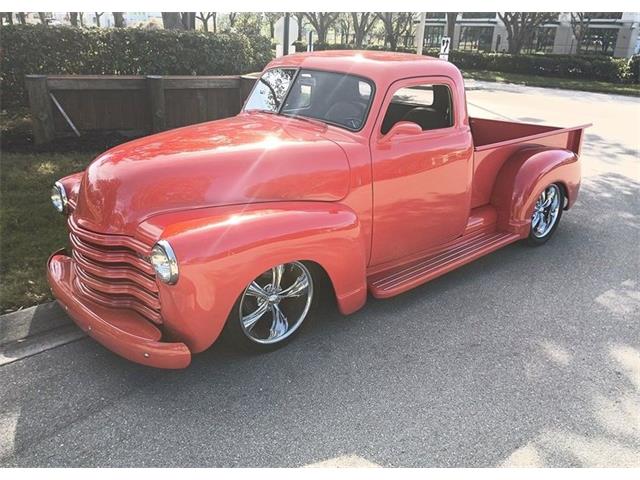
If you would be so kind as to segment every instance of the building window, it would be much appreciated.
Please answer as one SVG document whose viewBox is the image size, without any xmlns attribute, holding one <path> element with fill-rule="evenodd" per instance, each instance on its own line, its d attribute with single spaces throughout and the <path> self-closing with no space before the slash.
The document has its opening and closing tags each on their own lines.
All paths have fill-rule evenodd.
<svg viewBox="0 0 640 480">
<path fill-rule="evenodd" d="M 622 19 L 622 12 L 587 12 L 585 16 L 593 20 L 618 20 Z"/>
<path fill-rule="evenodd" d="M 445 19 L 446 17 L 446 13 L 444 12 L 426 12 L 426 18 L 429 19 Z"/>
<path fill-rule="evenodd" d="M 555 27 L 538 27 L 534 32 L 532 36 L 524 45 L 522 49 L 522 53 L 527 53 L 531 54 L 538 53 L 552 53 L 553 51 L 556 29 Z"/>
<path fill-rule="evenodd" d="M 428 25 L 425 27 L 424 44 L 424 48 L 439 48 L 441 44 L 441 41 L 444 35 L 444 26 L 441 25 L 437 26 L 432 26 Z"/>
<path fill-rule="evenodd" d="M 462 14 L 462 18 L 465 19 L 495 19 L 496 15 L 496 12 L 466 12 Z"/>
<path fill-rule="evenodd" d="M 484 27 L 486 26 L 461 26 L 459 41 L 457 49 L 465 51 L 491 51 L 492 43 L 494 28 L 493 26 Z"/>
<path fill-rule="evenodd" d="M 613 55 L 618 35 L 618 29 L 614 28 L 591 28 L 590 26 L 583 41 L 582 51 L 596 53 L 606 55 Z"/>
</svg>

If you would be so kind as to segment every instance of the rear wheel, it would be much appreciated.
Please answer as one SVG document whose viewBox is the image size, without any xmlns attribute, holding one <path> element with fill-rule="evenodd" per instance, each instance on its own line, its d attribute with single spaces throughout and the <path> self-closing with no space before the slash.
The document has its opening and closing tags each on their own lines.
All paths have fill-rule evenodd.
<svg viewBox="0 0 640 480">
<path fill-rule="evenodd" d="M 277 265 L 264 272 L 249 283 L 235 304 L 227 323 L 228 335 L 233 343 L 243 348 L 261 351 L 275 349 L 285 344 L 300 330 L 303 325 L 308 323 L 315 305 L 314 288 L 314 278 L 309 267 L 298 261 Z"/>
<path fill-rule="evenodd" d="M 562 188 L 556 184 L 550 184 L 540 195 L 536 202 L 532 216 L 530 233 L 528 239 L 529 244 L 535 246 L 544 244 L 554 233 L 560 221 L 562 214 L 562 208 L 564 204 L 564 196 Z"/>
</svg>

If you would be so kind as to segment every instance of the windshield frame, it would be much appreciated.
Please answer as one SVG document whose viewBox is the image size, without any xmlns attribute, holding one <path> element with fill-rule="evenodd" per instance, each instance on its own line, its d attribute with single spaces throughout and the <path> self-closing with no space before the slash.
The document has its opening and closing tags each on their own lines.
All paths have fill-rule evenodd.
<svg viewBox="0 0 640 480">
<path fill-rule="evenodd" d="M 283 98 L 277 110 L 272 111 L 268 111 L 256 109 L 246 110 L 246 101 L 242 112 L 261 111 L 265 113 L 291 118 L 303 117 L 337 127 L 355 133 L 360 132 L 367 124 L 376 93 L 376 83 L 370 78 L 363 75 L 325 69 L 296 67 L 292 66 L 280 65 L 264 70 L 256 80 L 254 85 L 250 93 L 247 97 L 247 100 L 252 96 L 255 89 L 261 81 L 262 76 L 268 72 L 276 69 L 295 70 L 295 73 Z M 319 72 L 350 76 L 364 81 L 371 86 L 371 93 L 367 108 L 364 113 L 362 122 L 360 127 L 356 129 L 349 128 L 348 126 L 321 118 L 314 117 L 298 114 L 290 114 L 281 112 L 291 92 L 293 86 L 302 70 L 313 72 Z"/>
</svg>

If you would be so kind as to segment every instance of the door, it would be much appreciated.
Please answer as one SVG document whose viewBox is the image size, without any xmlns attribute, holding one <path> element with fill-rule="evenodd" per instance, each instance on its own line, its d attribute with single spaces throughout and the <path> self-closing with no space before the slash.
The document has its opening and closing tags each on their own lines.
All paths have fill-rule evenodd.
<svg viewBox="0 0 640 480">
<path fill-rule="evenodd" d="M 373 187 L 373 226 L 371 266 L 377 265 L 411 256 L 453 240 L 462 234 L 466 226 L 470 209 L 473 144 L 466 116 L 466 108 L 463 90 L 457 91 L 453 81 L 445 77 L 423 77 L 402 80 L 393 84 L 387 93 L 370 142 L 372 161 Z"/>
</svg>

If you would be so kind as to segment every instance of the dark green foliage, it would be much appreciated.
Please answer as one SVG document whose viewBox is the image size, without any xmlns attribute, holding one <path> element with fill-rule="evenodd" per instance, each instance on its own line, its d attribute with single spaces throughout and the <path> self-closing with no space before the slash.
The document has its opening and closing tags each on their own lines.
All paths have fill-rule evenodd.
<svg viewBox="0 0 640 480">
<path fill-rule="evenodd" d="M 621 58 L 617 58 L 601 55 L 554 55 L 550 54 L 542 55 L 515 55 L 495 53 L 476 53 L 457 51 L 453 51 L 450 56 L 450 60 L 462 70 L 482 70 L 543 76 L 587 80 L 595 80 L 616 83 L 638 83 L 636 72 L 635 81 L 632 72 L 632 60 Z M 635 67 L 637 73 L 638 61 L 635 60 Z"/>
<path fill-rule="evenodd" d="M 640 64 L 640 57 L 636 56 L 631 59 L 617 58 L 601 55 L 557 55 L 553 54 L 537 55 L 515 55 L 500 53 L 470 52 L 454 50 L 450 55 L 449 60 L 462 70 L 484 70 L 488 71 L 563 78 L 586 80 L 593 80 L 617 83 L 638 83 L 638 71 Z M 313 50 L 346 50 L 353 49 L 353 45 L 339 44 L 322 44 L 315 42 Z M 415 48 L 408 48 L 399 46 L 395 51 L 410 53 L 416 53 Z M 296 51 L 306 51 L 306 42 L 296 42 Z M 438 50 L 428 50 L 423 53 L 430 56 L 438 56 Z M 367 50 L 385 50 L 380 46 L 367 46 Z"/>
<path fill-rule="evenodd" d="M 24 75 L 29 74 L 51 74 L 190 75 L 211 75 L 242 74 L 262 69 L 272 57 L 270 41 L 262 37 L 251 37 L 236 33 L 222 33 L 216 34 L 197 31 L 149 30 L 134 28 L 102 29 L 86 29 L 71 27 L 50 27 L 39 25 L 8 25 L 1 28 L 2 47 L 0 69 L 3 106 L 25 105 L 27 101 L 24 88 Z"/>
</svg>

